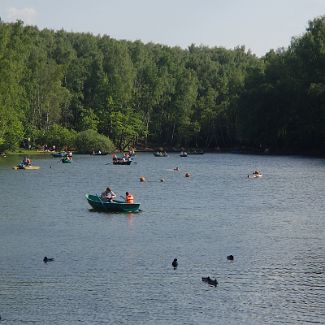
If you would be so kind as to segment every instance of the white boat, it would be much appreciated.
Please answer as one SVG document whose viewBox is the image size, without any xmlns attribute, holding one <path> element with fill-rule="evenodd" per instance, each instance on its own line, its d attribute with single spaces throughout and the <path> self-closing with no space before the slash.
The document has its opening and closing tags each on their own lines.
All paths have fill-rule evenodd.
<svg viewBox="0 0 325 325">
<path fill-rule="evenodd" d="M 260 172 L 255 171 L 255 172 L 250 175 L 248 175 L 248 178 L 260 178 L 264 175 Z"/>
</svg>

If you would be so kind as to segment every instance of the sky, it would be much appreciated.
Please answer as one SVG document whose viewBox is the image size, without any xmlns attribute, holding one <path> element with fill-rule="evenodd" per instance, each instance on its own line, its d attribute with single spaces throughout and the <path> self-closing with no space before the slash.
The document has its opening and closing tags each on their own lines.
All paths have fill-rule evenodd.
<svg viewBox="0 0 325 325">
<path fill-rule="evenodd" d="M 95 35 L 108 35 L 113 39 L 134 41 L 139 40 L 145 43 L 151 42 L 171 46 L 178 46 L 185 49 L 193 43 L 197 46 L 222 47 L 229 49 L 239 46 L 243 46 L 258 56 L 262 56 L 272 49 L 287 48 L 290 44 L 292 37 L 299 37 L 305 32 L 310 20 L 325 15 L 325 0 L 91 0 L 0 0 L 0 17 L 3 22 L 14 22 L 19 19 L 24 21 L 25 25 L 33 25 L 41 29 L 46 28 L 56 30 L 64 29 L 69 32 L 80 32 L 91 33 Z"/>
</svg>

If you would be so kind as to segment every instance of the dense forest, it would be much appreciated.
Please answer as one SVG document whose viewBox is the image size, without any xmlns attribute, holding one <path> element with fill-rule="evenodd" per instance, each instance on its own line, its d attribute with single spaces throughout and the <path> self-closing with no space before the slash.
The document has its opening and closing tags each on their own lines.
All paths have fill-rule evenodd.
<svg viewBox="0 0 325 325">
<path fill-rule="evenodd" d="M 25 25 L 22 21 L 11 23 L 0 22 L 0 151 L 17 148 L 22 145 L 24 139 L 30 139 L 31 147 L 50 146 L 76 148 L 81 151 L 123 149 L 135 145 L 170 148 L 202 148 L 209 150 L 234 148 L 279 153 L 325 153 L 325 16 L 310 21 L 304 34 L 292 39 L 290 46 L 285 49 L 271 50 L 260 59 L 242 46 L 231 50 L 218 47 L 213 48 L 192 45 L 187 49 L 137 41 L 133 42 L 113 39 L 108 36 L 98 36 L 82 33 L 70 33 L 63 30 L 55 31 Z"/>
</svg>

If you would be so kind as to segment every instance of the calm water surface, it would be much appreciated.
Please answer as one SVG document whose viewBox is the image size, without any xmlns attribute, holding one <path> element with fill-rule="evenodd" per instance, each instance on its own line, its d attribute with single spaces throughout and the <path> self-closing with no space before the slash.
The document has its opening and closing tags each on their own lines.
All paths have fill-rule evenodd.
<svg viewBox="0 0 325 325">
<path fill-rule="evenodd" d="M 176 154 L 161 159 L 149 154 L 139 153 L 131 166 L 115 166 L 107 163 L 110 156 L 75 156 L 72 164 L 63 164 L 48 156 L 34 157 L 34 164 L 42 167 L 39 171 L 15 171 L 11 169 L 20 158 L 16 157 L 0 158 L 0 304 L 1 324 L 56 324 L 61 325 L 92 324 L 270 324 L 325 323 L 325 159 L 222 154 L 193 155 L 183 159 Z M 134 214 L 113 214 L 93 212 L 85 199 L 85 193 L 98 193 L 104 190 L 109 185 L 119 196 L 129 190 L 141 204 L 142 212 Z M 202 276 L 217 277 L 219 284 L 215 289 L 200 280 Z M 256 169 L 262 169 L 262 179 L 248 179 L 246 175 Z M 54 262 L 45 264 L 42 260 L 45 255 L 56 258 Z M 175 257 L 180 261 L 175 271 L 170 264 Z M 227 261 L 226 255 L 235 255 L 235 261 Z M 139 182 L 139 176 L 145 176 L 146 182 Z M 185 172 L 191 172 L 192 178 L 184 177 Z M 180 172 L 173 171 L 174 166 L 180 166 Z"/>
</svg>

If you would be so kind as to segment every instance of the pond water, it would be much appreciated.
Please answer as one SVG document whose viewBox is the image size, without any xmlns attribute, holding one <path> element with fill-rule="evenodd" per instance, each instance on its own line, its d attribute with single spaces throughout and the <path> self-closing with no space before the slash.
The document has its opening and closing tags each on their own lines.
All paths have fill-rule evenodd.
<svg viewBox="0 0 325 325">
<path fill-rule="evenodd" d="M 325 323 L 325 159 L 317 158 L 223 154 L 192 155 L 182 159 L 177 153 L 161 158 L 148 153 L 138 153 L 131 166 L 115 166 L 110 163 L 110 156 L 75 155 L 73 164 L 63 164 L 57 159 L 45 155 L 33 157 L 34 164 L 42 168 L 36 171 L 15 171 L 11 169 L 22 157 L 0 158 L 0 306 L 1 324 L 58 324 L 63 325 L 88 324 L 270 324 Z M 129 190 L 141 205 L 141 212 L 130 214 L 93 212 L 85 199 L 85 193 L 101 193 L 108 185 L 120 196 Z M 200 280 L 207 276 L 218 279 L 218 287 L 210 286 Z M 262 170 L 263 178 L 253 179 L 246 177 L 256 169 Z M 55 262 L 43 263 L 43 256 L 54 257 Z M 175 257 L 180 264 L 174 270 L 171 264 Z M 234 254 L 234 261 L 228 261 L 226 257 Z M 192 177 L 183 177 L 187 171 Z M 142 175 L 146 182 L 138 181 Z M 181 171 L 173 170 L 177 165 Z"/>
</svg>

